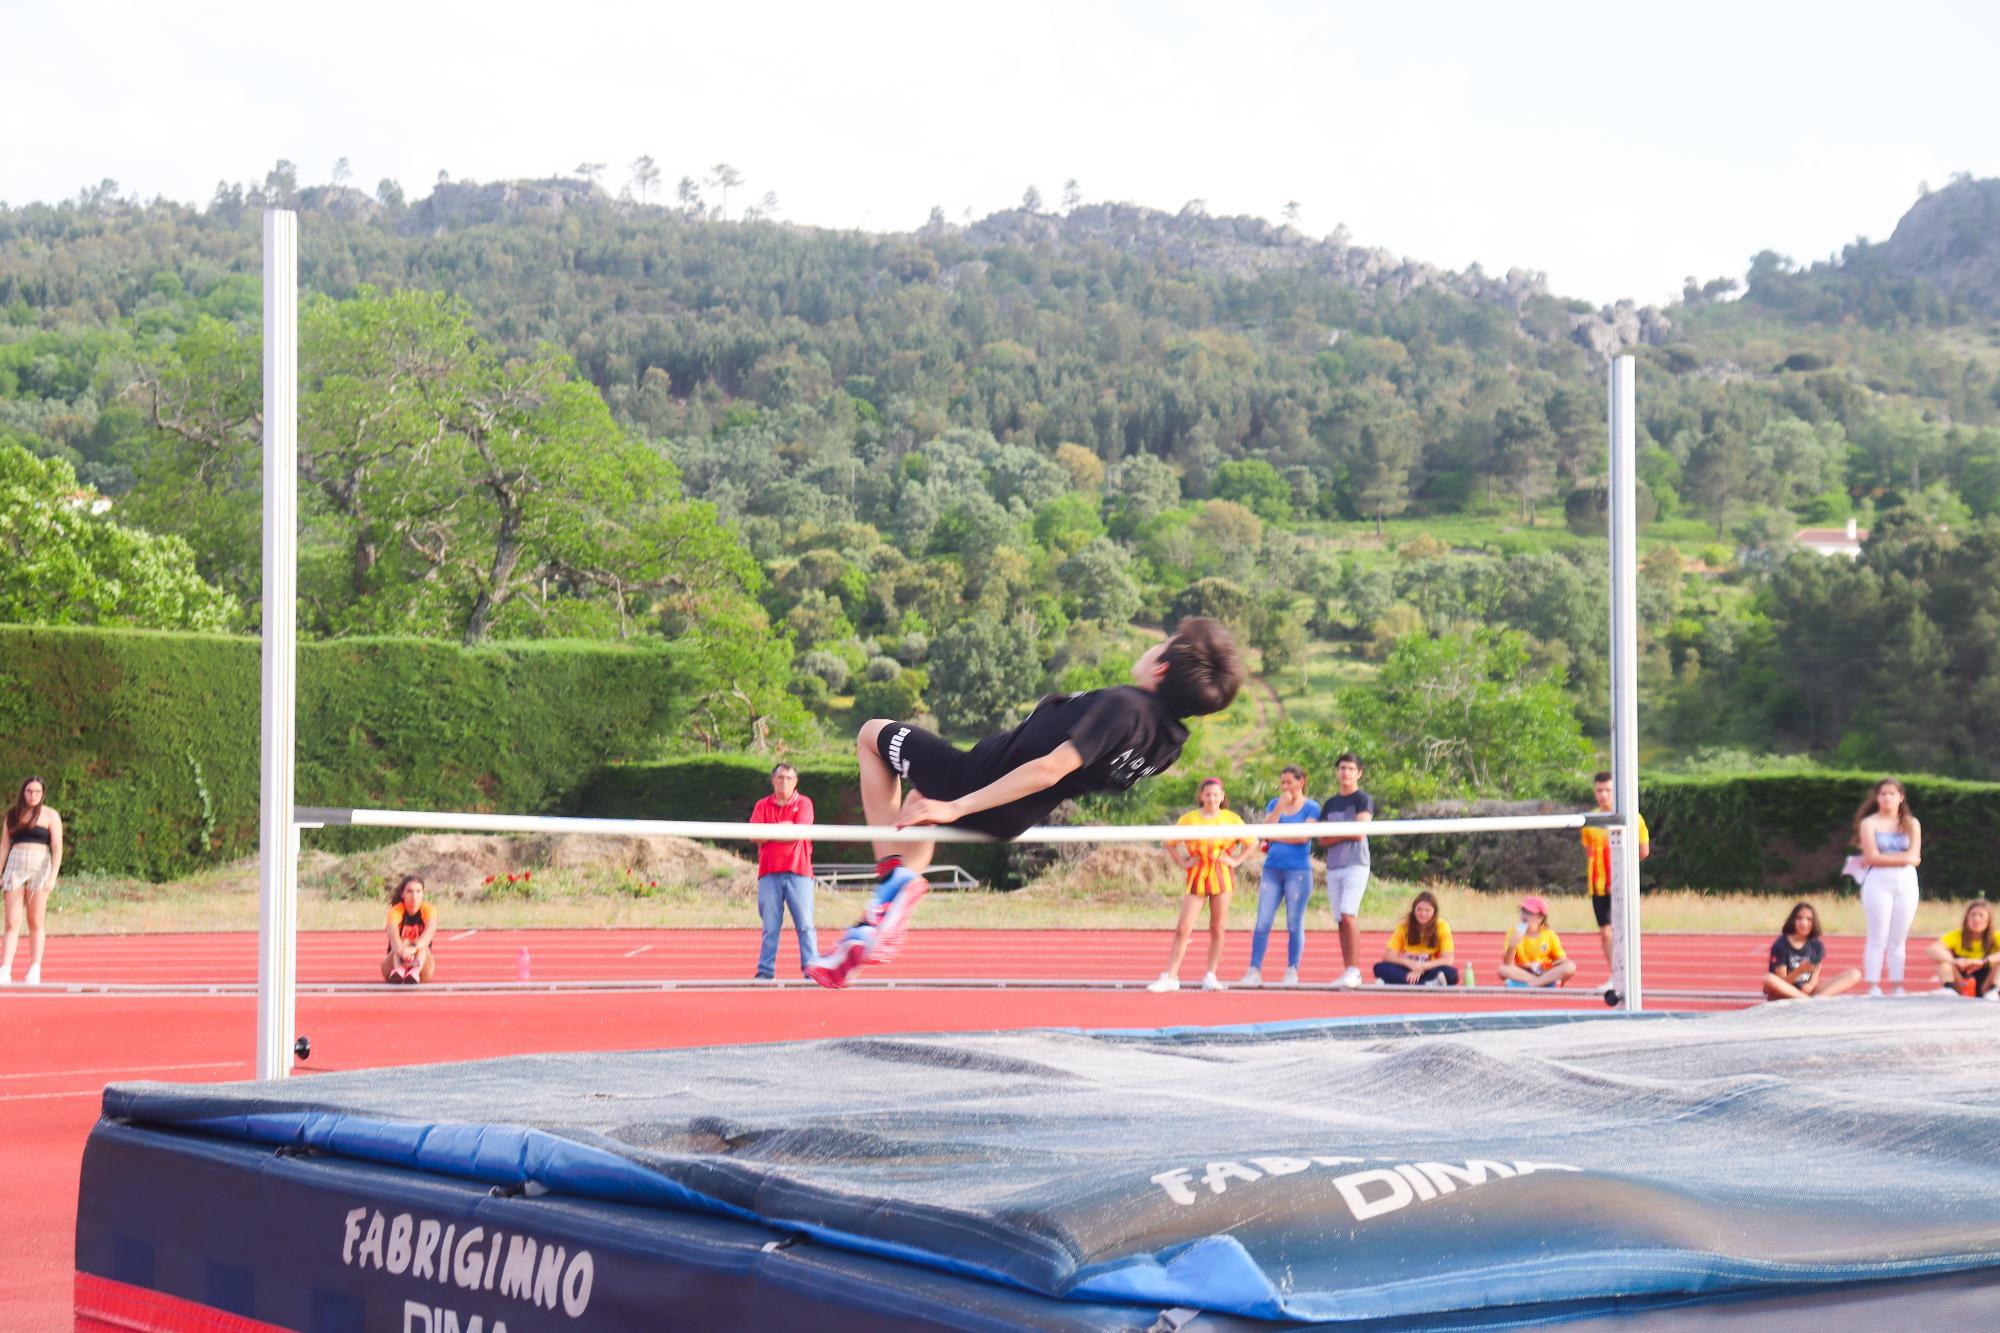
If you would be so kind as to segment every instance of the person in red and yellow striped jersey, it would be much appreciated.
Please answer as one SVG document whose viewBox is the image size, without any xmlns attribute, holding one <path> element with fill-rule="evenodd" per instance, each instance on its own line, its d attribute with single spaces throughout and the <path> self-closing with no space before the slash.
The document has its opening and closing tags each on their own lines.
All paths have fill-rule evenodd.
<svg viewBox="0 0 2000 1333">
<path fill-rule="evenodd" d="M 1600 941 L 1607 964 L 1612 961 L 1611 892 L 1612 875 L 1608 830 L 1597 827 L 1585 827 L 1580 832 L 1580 841 L 1586 852 L 1588 893 L 1598 927 Z M 1608 813 L 1615 808 L 1615 792 L 1612 773 L 1601 771 L 1594 775 L 1593 784 L 1597 811 Z M 1650 854 L 1650 834 L 1644 819 L 1642 815 L 1638 819 L 1639 857 L 1643 862 Z"/>
<path fill-rule="evenodd" d="M 1217 976 L 1226 932 L 1228 903 L 1234 888 L 1234 871 L 1256 847 L 1254 839 L 1228 836 L 1168 844 L 1168 850 L 1186 874 L 1187 888 L 1179 915 L 1167 970 L 1147 988 L 1156 993 L 1179 990 L 1178 975 L 1196 918 L 1205 900 L 1209 909 L 1209 941 L 1203 990 L 1224 990 Z M 1227 808 L 1225 791 L 1220 778 L 1206 778 L 1198 788 L 1197 807 L 1182 816 L 1176 823 L 1189 827 L 1244 826 L 1241 817 Z"/>
</svg>

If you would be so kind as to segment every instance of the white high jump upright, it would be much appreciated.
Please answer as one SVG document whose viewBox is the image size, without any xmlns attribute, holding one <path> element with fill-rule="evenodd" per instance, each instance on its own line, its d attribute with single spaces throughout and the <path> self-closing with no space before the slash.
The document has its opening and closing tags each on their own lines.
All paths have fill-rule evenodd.
<svg viewBox="0 0 2000 1333">
<path fill-rule="evenodd" d="M 1615 819 L 1609 842 L 1614 901 L 1614 987 L 1628 1013 L 1642 1009 L 1639 890 L 1636 569 L 1637 565 L 1635 367 L 1633 356 L 1615 357 L 1609 370 L 1609 504 L 1611 745 Z"/>
<path fill-rule="evenodd" d="M 285 1078 L 291 1069 L 295 1028 L 297 874 L 299 838 L 294 819 L 296 620 L 298 295 L 297 290 L 297 215 L 289 210 L 268 210 L 264 216 L 262 653 L 262 736 L 260 806 L 260 907 L 256 1076 L 260 1079 Z"/>
</svg>

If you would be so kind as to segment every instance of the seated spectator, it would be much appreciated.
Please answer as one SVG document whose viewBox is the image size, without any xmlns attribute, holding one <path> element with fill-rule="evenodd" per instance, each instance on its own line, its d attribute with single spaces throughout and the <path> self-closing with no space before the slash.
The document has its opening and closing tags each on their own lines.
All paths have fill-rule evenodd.
<svg viewBox="0 0 2000 1333">
<path fill-rule="evenodd" d="M 1829 978 L 1823 970 L 1825 952 L 1817 910 L 1810 904 L 1802 901 L 1794 906 L 1779 937 L 1772 944 L 1769 954 L 1769 969 L 1763 984 L 1764 994 L 1770 1000 L 1830 998 L 1852 988 L 1861 980 L 1861 972 L 1854 968 Z"/>
<path fill-rule="evenodd" d="M 1507 938 L 1498 971 L 1508 985 L 1535 988 L 1561 986 L 1577 971 L 1577 964 L 1566 955 L 1558 935 L 1549 927 L 1547 904 L 1543 898 L 1532 895 L 1521 899 L 1519 919 Z"/>
<path fill-rule="evenodd" d="M 1996 989 L 1996 981 L 2000 981 L 2000 967 L 1995 966 L 1996 949 L 1993 908 L 1987 900 L 1979 899 L 1967 905 L 1959 928 L 1945 934 L 1926 951 L 1937 966 L 1941 985 L 1970 997 L 2000 1000 L 2000 989 Z"/>
<path fill-rule="evenodd" d="M 1460 980 L 1458 970 L 1454 965 L 1453 939 L 1449 926 L 1441 919 L 1436 897 L 1426 889 L 1416 895 L 1407 914 L 1392 934 L 1383 960 L 1374 965 L 1374 974 L 1380 983 L 1456 986 Z"/>
<path fill-rule="evenodd" d="M 406 875 L 391 894 L 387 917 L 388 950 L 381 964 L 382 979 L 391 984 L 415 984 L 432 981 L 435 963 L 432 945 L 437 927 L 436 908 L 425 901 L 425 883 L 418 875 Z"/>
</svg>

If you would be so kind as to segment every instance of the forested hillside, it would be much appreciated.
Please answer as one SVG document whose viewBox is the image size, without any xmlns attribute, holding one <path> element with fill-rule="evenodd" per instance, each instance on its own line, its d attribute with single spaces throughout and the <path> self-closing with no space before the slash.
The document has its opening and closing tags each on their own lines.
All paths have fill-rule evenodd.
<svg viewBox="0 0 2000 1333">
<path fill-rule="evenodd" d="M 1259 221 L 1070 201 L 889 236 L 812 230 L 720 208 L 689 185 L 672 208 L 612 198 L 585 180 L 439 185 L 428 198 L 299 185 L 283 163 L 255 187 L 224 184 L 206 206 L 123 201 L 111 182 L 63 204 L 0 208 L 0 449 L 60 462 L 33 474 L 52 495 L 91 487 L 113 503 L 86 521 L 126 535 L 63 567 L 63 598 L 18 589 L 3 614 L 42 623 L 190 623 L 104 591 L 142 537 L 170 571 L 189 559 L 208 591 L 176 602 L 253 628 L 257 609 L 259 210 L 268 202 L 301 209 L 304 315 L 302 624 L 314 635 L 401 632 L 457 637 L 698 635 L 712 672 L 693 745 L 810 744 L 857 713 L 930 711 L 959 735 L 996 723 L 1044 690 L 1117 678 L 1144 635 L 1196 609 L 1236 622 L 1297 719 L 1350 720 L 1385 688 L 1374 664 L 1438 640 L 1507 667 L 1500 675 L 1565 687 L 1571 728 L 1602 725 L 1604 362 L 1619 349 L 1641 357 L 1646 732 L 1659 757 L 1796 751 L 1992 776 L 2000 709 L 2000 338 L 1980 258 L 1937 239 L 1990 205 L 1993 182 L 1959 181 L 1920 202 L 1914 231 L 1809 268 L 1759 254 L 1740 298 L 1728 282 L 1697 283 L 1667 312 L 1564 302 L 1534 273 L 1452 273 Z M 1872 536 L 1859 562 L 1799 550 L 1797 529 L 1854 520 Z"/>
</svg>

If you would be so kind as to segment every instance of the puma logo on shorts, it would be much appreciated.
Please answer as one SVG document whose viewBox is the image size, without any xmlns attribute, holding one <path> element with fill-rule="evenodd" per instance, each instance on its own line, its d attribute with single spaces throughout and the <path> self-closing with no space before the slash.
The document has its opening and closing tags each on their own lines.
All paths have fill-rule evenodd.
<svg viewBox="0 0 2000 1333">
<path fill-rule="evenodd" d="M 886 752 L 886 758 L 890 765 L 903 778 L 909 777 L 910 764 L 902 752 L 904 742 L 912 729 L 908 726 L 900 726 L 890 738 Z"/>
</svg>

